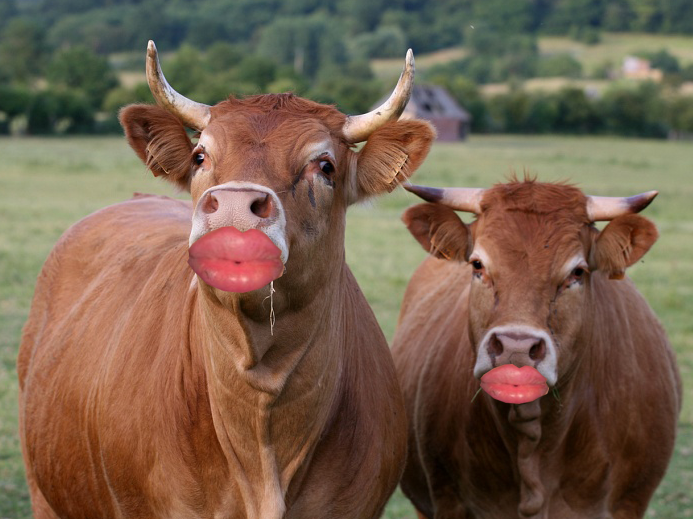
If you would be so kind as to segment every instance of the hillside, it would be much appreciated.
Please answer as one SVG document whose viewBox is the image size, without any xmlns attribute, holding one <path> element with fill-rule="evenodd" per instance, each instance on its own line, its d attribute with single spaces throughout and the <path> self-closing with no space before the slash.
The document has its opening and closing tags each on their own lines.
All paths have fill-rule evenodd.
<svg viewBox="0 0 693 519">
<path fill-rule="evenodd" d="M 411 0 L 0 0 L 0 134 L 90 133 L 120 131 L 114 114 L 124 103 L 152 101 L 142 75 L 146 40 L 153 39 L 162 53 L 163 68 L 169 80 L 182 94 L 212 105 L 232 92 L 237 95 L 289 91 L 334 105 L 346 113 L 363 113 L 395 83 L 407 48 L 412 47 L 417 59 L 418 81 L 440 84 L 473 113 L 473 132 L 500 132 L 623 133 L 659 137 L 693 131 L 693 101 L 679 99 L 688 91 L 686 85 L 693 77 L 693 2 L 674 0 L 655 4 L 648 0 L 515 0 L 439 0 L 435 2 Z M 664 76 L 655 86 L 635 95 L 663 98 L 674 107 L 653 106 L 659 119 L 632 125 L 623 118 L 647 119 L 653 114 L 611 114 L 592 98 L 570 92 L 571 99 L 553 99 L 550 107 L 531 98 L 489 99 L 494 96 L 545 90 L 559 94 L 570 89 L 601 94 L 617 87 L 622 59 L 629 53 L 649 60 Z M 598 113 L 574 124 L 573 114 L 561 115 L 576 104 Z"/>
</svg>

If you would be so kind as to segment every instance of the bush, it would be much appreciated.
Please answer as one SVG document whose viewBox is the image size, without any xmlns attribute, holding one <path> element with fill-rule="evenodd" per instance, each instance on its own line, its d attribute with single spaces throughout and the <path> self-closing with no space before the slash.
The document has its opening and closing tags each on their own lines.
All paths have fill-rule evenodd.
<svg viewBox="0 0 693 519">
<path fill-rule="evenodd" d="M 71 91 L 61 91 L 50 90 L 40 92 L 34 95 L 29 104 L 27 112 L 27 134 L 74 133 L 88 133 L 94 128 L 94 113 L 89 102 L 83 94 Z"/>
<path fill-rule="evenodd" d="M 657 85 L 651 82 L 645 82 L 633 87 L 629 85 L 622 86 L 618 85 L 607 91 L 599 101 L 598 105 L 604 120 L 605 127 L 608 132 L 628 136 L 653 137 L 661 138 L 667 136 L 668 128 L 666 122 L 666 110 Z"/>
<path fill-rule="evenodd" d="M 55 54 L 48 67 L 47 78 L 50 84 L 55 87 L 60 87 L 83 92 L 93 109 L 98 109 L 102 106 L 104 99 L 109 90 L 117 86 L 118 82 L 114 73 L 111 69 L 106 58 L 97 55 L 84 46 L 78 46 L 66 49 Z"/>
<path fill-rule="evenodd" d="M 351 45 L 353 56 L 364 59 L 381 58 L 397 58 L 405 55 L 407 48 L 407 40 L 403 31 L 397 26 L 380 26 L 375 32 L 363 33 L 353 38 Z"/>
<path fill-rule="evenodd" d="M 665 74 L 675 74 L 680 72 L 681 68 L 678 59 L 667 51 L 666 49 L 661 49 L 660 51 L 653 53 L 647 54 L 646 58 L 650 60 L 651 67 L 661 70 Z"/>
<path fill-rule="evenodd" d="M 582 67 L 581 63 L 569 54 L 559 54 L 540 58 L 537 64 L 537 76 L 542 77 L 561 77 L 578 78 L 582 76 Z"/>
<path fill-rule="evenodd" d="M 668 111 L 668 121 L 672 129 L 676 132 L 688 134 L 693 134 L 693 97 L 685 96 L 681 96 L 676 98 L 670 103 Z"/>
</svg>

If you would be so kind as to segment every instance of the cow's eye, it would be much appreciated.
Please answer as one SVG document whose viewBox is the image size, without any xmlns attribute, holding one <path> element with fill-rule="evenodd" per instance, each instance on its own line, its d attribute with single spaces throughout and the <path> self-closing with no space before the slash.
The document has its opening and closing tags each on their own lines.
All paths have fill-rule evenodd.
<svg viewBox="0 0 693 519">
<path fill-rule="evenodd" d="M 470 262 L 475 272 L 481 272 L 483 269 L 483 264 L 480 260 L 476 259 L 471 261 Z"/>
<path fill-rule="evenodd" d="M 330 161 L 326 160 L 321 160 L 319 163 L 320 170 L 321 170 L 323 174 L 330 176 L 335 170 L 334 166 Z"/>
<path fill-rule="evenodd" d="M 193 159 L 194 163 L 198 166 L 202 165 L 205 159 L 205 154 L 201 152 L 199 152 L 194 155 Z"/>
<path fill-rule="evenodd" d="M 589 270 L 584 266 L 576 266 L 571 272 L 565 282 L 565 286 L 570 286 L 576 284 L 582 284 Z"/>
</svg>

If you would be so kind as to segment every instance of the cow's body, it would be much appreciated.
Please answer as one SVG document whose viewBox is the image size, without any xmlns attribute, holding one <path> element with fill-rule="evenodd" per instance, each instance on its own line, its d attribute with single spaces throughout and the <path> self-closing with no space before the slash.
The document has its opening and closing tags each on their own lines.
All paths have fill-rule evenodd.
<svg viewBox="0 0 693 519">
<path fill-rule="evenodd" d="M 538 194 L 543 185 L 515 184 L 511 199 L 520 200 L 512 210 L 494 211 L 493 197 L 505 188 L 498 186 L 487 197 L 477 221 L 469 227 L 471 244 L 462 243 L 458 259 L 471 257 L 470 264 L 441 258 L 455 256 L 452 233 L 443 236 L 443 226 L 427 228 L 439 257 L 429 256 L 415 273 L 407 289 L 392 350 L 410 421 L 408 462 L 401 485 L 405 493 L 424 516 L 432 518 L 633 518 L 642 516 L 672 454 L 680 399 L 680 383 L 674 357 L 662 326 L 630 280 L 610 280 L 585 250 L 592 273 L 580 283 L 561 284 L 566 274 L 555 277 L 563 253 L 581 249 L 570 230 L 582 232 L 582 246 L 596 248 L 585 215 L 578 215 L 577 225 L 561 228 L 572 216 L 555 210 L 556 218 L 531 197 L 531 188 Z M 477 395 L 479 343 L 487 329 L 497 325 L 545 328 L 556 344 L 558 358 L 557 379 L 553 391 L 535 401 L 518 405 L 499 402 L 483 392 Z M 479 242 L 485 266 L 475 271 L 474 263 Z M 452 215 L 440 217 L 433 208 L 430 219 L 439 222 Z M 410 218 L 404 217 L 414 234 L 420 236 Z M 498 232 L 499 240 L 489 239 L 490 232 Z M 540 227 L 541 218 L 553 222 Z"/>
<path fill-rule="evenodd" d="M 88 216 L 68 230 L 51 253 L 39 277 L 18 360 L 22 448 L 36 517 L 202 517 L 255 519 L 377 517 L 400 479 L 405 456 L 406 430 L 403 403 L 386 340 L 344 260 L 345 210 L 351 202 L 392 189 L 421 163 L 435 134 L 424 122 L 395 122 L 368 132 L 370 140 L 358 154 L 351 149 L 344 116 L 335 109 L 286 94 L 233 99 L 210 108 L 176 96 L 173 105 L 186 108 L 185 114 L 145 105 L 128 106 L 120 115 L 129 143 L 153 172 L 191 191 L 194 203 L 143 195 Z M 223 270 L 191 269 L 193 244 L 212 242 L 226 254 L 250 254 L 252 247 L 240 251 L 227 245 L 228 229 L 251 236 L 250 245 L 272 241 L 270 249 L 280 252 L 284 271 L 270 283 L 236 291 L 218 288 L 208 272 L 232 272 L 248 258 L 220 256 Z M 201 131 L 197 144 L 191 143 L 180 121 Z M 395 148 L 401 157 L 394 162 L 389 147 Z M 150 61 L 155 65 L 156 52 L 150 43 Z M 242 279 L 233 286 L 250 286 Z M 359 122 L 357 136 L 365 136 Z"/>
<path fill-rule="evenodd" d="M 258 382 L 277 384 L 263 392 L 226 373 L 217 373 L 229 390 L 227 395 L 217 393 L 211 362 L 231 367 L 234 345 L 215 344 L 204 303 L 198 296 L 196 278 L 186 262 L 191 209 L 188 203 L 160 197 L 142 197 L 105 209 L 81 221 L 65 234 L 48 260 L 38 283 L 32 314 L 26 328 L 19 365 L 24 396 L 23 420 L 32 481 L 42 491 L 59 517 L 274 517 L 272 508 L 287 497 L 288 517 L 341 517 L 345 509 L 353 517 L 375 517 L 400 476 L 399 460 L 403 455 L 401 402 L 387 346 L 375 319 L 346 265 L 325 289 L 326 295 L 300 311 L 299 315 L 277 316 L 273 338 L 270 333 L 268 298 L 266 319 L 257 322 L 241 317 L 230 325 L 247 328 L 291 351 L 294 367 L 286 387 L 280 391 L 281 382 L 258 372 Z M 234 400 L 230 412 L 220 417 L 223 396 Z M 60 491 L 52 481 L 57 474 L 66 486 Z M 321 366 L 320 377 L 314 377 L 314 367 Z M 296 499 L 303 488 L 314 489 Z M 236 342 L 244 335 L 233 330 Z M 262 364 L 254 370 L 272 369 Z M 284 366 L 275 366 L 280 377 Z M 230 352 L 215 351 L 226 346 Z"/>
</svg>

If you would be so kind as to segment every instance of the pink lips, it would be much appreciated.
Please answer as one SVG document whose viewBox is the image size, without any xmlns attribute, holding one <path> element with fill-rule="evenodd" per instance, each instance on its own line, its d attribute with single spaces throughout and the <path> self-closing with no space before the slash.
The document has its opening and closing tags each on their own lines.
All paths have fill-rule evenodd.
<svg viewBox="0 0 693 519">
<path fill-rule="evenodd" d="M 549 389 L 545 378 L 534 367 L 524 366 L 520 368 L 510 364 L 506 364 L 495 368 L 483 375 L 481 379 L 481 388 L 494 399 L 507 403 L 518 404 L 531 402 L 547 394 Z"/>
<path fill-rule="evenodd" d="M 263 232 L 253 229 L 243 232 L 233 227 L 222 227 L 206 234 L 197 240 L 189 249 L 189 266 L 208 284 L 223 291 L 240 293 L 252 291 L 263 287 L 282 275 L 284 266 L 281 260 L 281 251 Z"/>
</svg>

